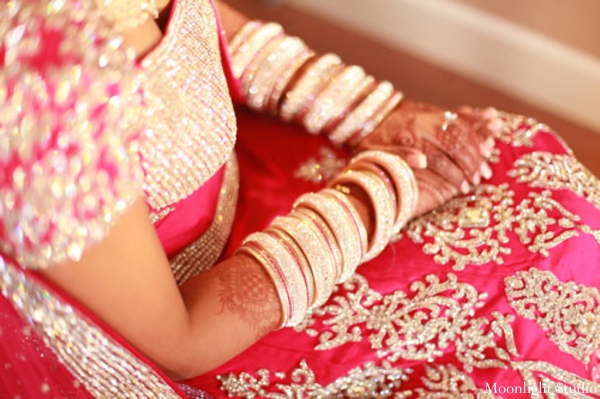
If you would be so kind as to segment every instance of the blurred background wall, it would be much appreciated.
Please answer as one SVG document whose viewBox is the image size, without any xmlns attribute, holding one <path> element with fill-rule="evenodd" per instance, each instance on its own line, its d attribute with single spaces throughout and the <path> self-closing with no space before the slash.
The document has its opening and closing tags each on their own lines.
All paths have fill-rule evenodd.
<svg viewBox="0 0 600 399">
<path fill-rule="evenodd" d="M 456 0 L 461 3 L 466 4 L 536 31 L 600 59 L 600 0 L 513 0 Z"/>
<path fill-rule="evenodd" d="M 285 0 L 295 7 L 353 29 L 457 73 L 559 115 L 600 133 L 600 0 L 349 0 Z"/>
</svg>

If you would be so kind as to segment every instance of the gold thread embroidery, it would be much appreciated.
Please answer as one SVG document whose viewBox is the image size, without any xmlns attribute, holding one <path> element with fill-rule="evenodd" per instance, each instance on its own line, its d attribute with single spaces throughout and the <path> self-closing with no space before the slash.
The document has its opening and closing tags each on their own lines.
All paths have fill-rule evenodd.
<svg viewBox="0 0 600 399">
<path fill-rule="evenodd" d="M 425 366 L 426 375 L 422 377 L 423 385 L 427 388 L 418 388 L 414 390 L 420 398 L 434 398 L 438 399 L 458 397 L 462 399 L 474 398 L 481 399 L 493 398 L 492 393 L 479 389 L 468 375 L 462 372 L 455 365 L 450 364 L 446 365 Z"/>
<path fill-rule="evenodd" d="M 596 288 L 577 284 L 573 282 L 561 282 L 555 275 L 548 271 L 543 271 L 533 268 L 526 272 L 518 272 L 512 276 L 505 278 L 505 289 L 508 300 L 512 308 L 521 316 L 535 321 L 539 327 L 547 332 L 548 336 L 562 351 L 570 354 L 577 359 L 585 363 L 589 362 L 591 356 L 600 345 L 600 294 Z"/>
<path fill-rule="evenodd" d="M 318 158 L 310 157 L 306 162 L 302 163 L 298 169 L 294 173 L 294 177 L 317 184 L 331 179 L 340 172 L 341 169 L 345 166 L 346 162 L 345 160 L 338 157 L 333 150 L 326 147 L 320 147 L 318 151 Z"/>
<path fill-rule="evenodd" d="M 519 371 L 526 387 L 533 387 L 537 389 L 537 397 L 553 398 L 585 398 L 592 397 L 597 398 L 600 391 L 600 384 L 591 381 L 564 370 L 554 365 L 541 361 L 525 361 L 521 362 L 514 362 L 511 364 L 512 368 Z M 541 374 L 547 374 L 551 379 Z"/>
<path fill-rule="evenodd" d="M 399 392 L 402 383 L 408 380 L 408 376 L 413 370 L 392 367 L 388 362 L 384 362 L 379 366 L 372 362 L 367 363 L 361 367 L 350 370 L 347 375 L 338 378 L 330 384 L 326 386 L 321 385 L 315 381 L 315 374 L 303 359 L 299 366 L 292 370 L 289 376 L 282 372 L 271 372 L 265 369 L 261 369 L 256 372 L 256 376 L 246 372 L 240 373 L 237 377 L 233 374 L 216 377 L 221 383 L 221 388 L 230 397 L 263 398 L 275 398 L 334 397 L 357 398 L 371 397 L 384 398 L 393 396 L 399 398 L 411 395 L 409 391 Z M 282 382 L 288 379 L 292 382 Z"/>
<path fill-rule="evenodd" d="M 508 233 L 515 220 L 514 209 L 514 192 L 508 189 L 507 183 L 499 186 L 482 185 L 476 188 L 473 194 L 452 200 L 436 210 L 410 223 L 404 233 L 416 243 L 424 243 L 423 250 L 426 254 L 433 255 L 433 259 L 438 263 L 443 264 L 453 261 L 453 269 L 459 271 L 464 269 L 466 265 L 481 265 L 492 261 L 501 264 L 505 261 L 501 255 L 510 254 L 510 248 L 506 245 L 509 241 Z M 432 242 L 425 242 L 428 237 Z"/>
<path fill-rule="evenodd" d="M 511 145 L 515 147 L 520 147 L 525 146 L 529 147 L 533 146 L 533 139 L 540 131 L 549 132 L 553 131 L 546 125 L 537 121 L 533 118 L 520 115 L 503 112 L 499 112 L 500 116 L 505 122 L 501 128 L 498 138 L 500 141 Z"/>
<path fill-rule="evenodd" d="M 600 210 L 600 181 L 585 167 L 576 159 L 568 155 L 556 154 L 545 152 L 534 152 L 520 157 L 514 164 L 514 169 L 508 172 L 509 176 L 516 178 L 517 182 L 522 183 L 526 183 L 530 186 L 555 190 L 569 190 L 577 195 L 586 199 L 596 206 L 595 207 Z"/>
<path fill-rule="evenodd" d="M 60 360 L 86 389 L 89 393 L 96 397 L 112 397 L 126 395 L 132 397 L 154 397 L 175 398 L 179 397 L 167 383 L 149 367 L 93 324 L 68 304 L 54 296 L 40 284 L 29 280 L 17 267 L 7 264 L 0 256 L 0 287 L 3 295 L 11 302 L 14 307 L 35 329 Z"/>
<path fill-rule="evenodd" d="M 550 190 L 540 193 L 532 192 L 515 207 L 514 200 L 515 194 L 506 183 L 499 186 L 482 185 L 476 188 L 473 194 L 452 200 L 434 211 L 410 223 L 404 233 L 415 243 L 423 243 L 423 252 L 433 256 L 434 261 L 441 264 L 453 263 L 453 269 L 460 271 L 468 265 L 480 265 L 492 261 L 502 265 L 504 261 L 503 255 L 511 254 L 509 246 L 509 233 L 514 231 L 521 243 L 525 244 L 531 252 L 537 252 L 544 256 L 549 256 L 549 250 L 580 233 L 590 234 L 600 243 L 600 230 L 594 230 L 588 226 L 580 223 L 581 218 L 569 211 L 557 201 L 553 199 Z"/>
<path fill-rule="evenodd" d="M 473 286 L 458 282 L 455 275 L 449 273 L 446 281 L 441 281 L 434 275 L 425 276 L 425 282 L 417 281 L 411 284 L 410 291 L 414 293 L 411 297 L 401 290 L 388 295 L 382 295 L 370 289 L 365 278 L 355 274 L 352 279 L 343 285 L 345 292 L 334 297 L 330 304 L 314 310 L 295 330 L 299 332 L 304 331 L 312 336 L 318 336 L 319 340 L 316 350 L 328 350 L 350 342 L 357 342 L 367 337 L 379 357 L 392 361 L 399 359 L 433 361 L 441 356 L 454 344 L 457 359 L 463 363 L 467 372 L 471 372 L 473 368 L 505 367 L 510 358 L 510 354 L 518 355 L 510 325 L 514 318 L 510 315 L 505 316 L 493 311 L 491 323 L 487 318 L 474 318 L 474 311 L 483 305 L 486 294 L 477 292 Z M 325 330 L 319 333 L 309 327 L 315 322 L 314 316 L 319 316 Z M 505 339 L 506 349 L 502 348 L 497 342 L 501 336 Z"/>
</svg>

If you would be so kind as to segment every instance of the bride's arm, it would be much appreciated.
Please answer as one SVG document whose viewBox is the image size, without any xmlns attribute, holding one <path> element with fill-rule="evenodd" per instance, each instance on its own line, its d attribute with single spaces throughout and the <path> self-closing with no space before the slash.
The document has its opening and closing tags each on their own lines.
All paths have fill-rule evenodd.
<svg viewBox="0 0 600 399">
<path fill-rule="evenodd" d="M 181 287 L 177 287 L 167 259 L 150 221 L 146 205 L 139 200 L 123 216 L 100 243 L 89 248 L 79 262 L 70 262 L 47 269 L 42 273 L 98 316 L 175 379 L 188 378 L 210 370 L 236 355 L 278 326 L 282 318 L 281 306 L 272 281 L 262 265 L 249 256 L 241 255 L 233 256 L 187 282 Z M 361 200 L 351 199 L 362 215 L 363 223 L 369 224 L 368 210 Z"/>
</svg>

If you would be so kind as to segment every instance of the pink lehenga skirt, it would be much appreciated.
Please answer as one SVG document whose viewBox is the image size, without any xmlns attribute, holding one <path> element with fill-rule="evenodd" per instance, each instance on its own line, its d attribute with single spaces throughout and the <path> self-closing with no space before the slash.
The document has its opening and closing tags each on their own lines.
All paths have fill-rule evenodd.
<svg viewBox="0 0 600 399">
<path fill-rule="evenodd" d="M 574 392 L 593 397 L 600 393 L 596 355 L 600 342 L 600 181 L 575 159 L 569 149 L 549 127 L 530 118 L 503 113 L 505 123 L 492 160 L 494 176 L 470 192 L 411 222 L 378 258 L 360 267 L 354 277 L 336 290 L 326 304 L 310 313 L 299 326 L 275 331 L 221 367 L 184 383 L 207 391 L 215 396 L 268 397 L 404 397 L 513 396 L 517 394 L 570 395 Z M 239 134 L 236 150 L 240 171 L 240 187 L 236 216 L 226 255 L 231 254 L 247 234 L 265 228 L 274 216 L 287 213 L 296 197 L 305 192 L 319 190 L 345 164 L 348 154 L 322 138 L 306 135 L 301 129 L 241 110 L 238 114 Z"/>
</svg>

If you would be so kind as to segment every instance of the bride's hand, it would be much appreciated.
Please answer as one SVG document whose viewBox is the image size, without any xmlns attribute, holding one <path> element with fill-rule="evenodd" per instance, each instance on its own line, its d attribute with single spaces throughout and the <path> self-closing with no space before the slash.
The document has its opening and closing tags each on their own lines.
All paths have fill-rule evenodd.
<svg viewBox="0 0 600 399">
<path fill-rule="evenodd" d="M 491 169 L 486 161 L 494 147 L 494 137 L 499 131 L 501 124 L 495 109 L 475 110 L 466 106 L 456 111 L 448 111 L 430 105 L 406 101 L 401 104 L 376 130 L 358 144 L 357 151 L 382 150 L 400 155 L 412 166 L 418 183 L 420 198 L 416 216 L 426 213 L 460 193 L 467 193 L 472 185 L 478 185 L 482 178 L 486 179 L 491 177 Z"/>
</svg>

